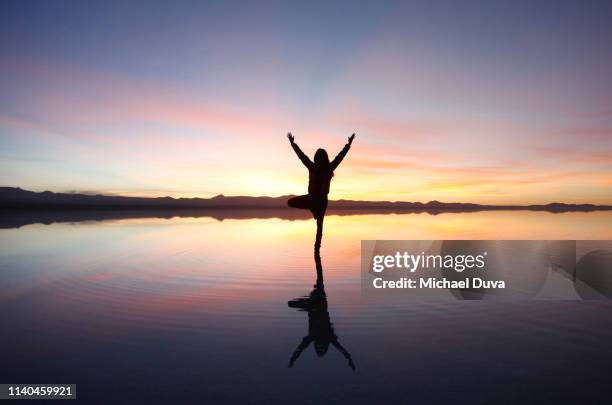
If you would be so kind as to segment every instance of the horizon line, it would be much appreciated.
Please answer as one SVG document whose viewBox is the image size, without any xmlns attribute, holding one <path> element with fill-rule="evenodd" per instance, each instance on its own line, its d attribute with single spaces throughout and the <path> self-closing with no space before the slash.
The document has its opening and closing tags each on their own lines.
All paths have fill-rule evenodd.
<svg viewBox="0 0 612 405">
<path fill-rule="evenodd" d="M 212 200 L 216 198 L 257 198 L 280 199 L 293 197 L 296 194 L 287 194 L 276 196 L 263 195 L 259 196 L 247 195 L 226 195 L 221 192 L 210 197 L 174 197 L 169 195 L 152 197 L 148 196 L 132 196 L 117 194 L 105 194 L 101 192 L 93 192 L 89 193 L 80 191 L 53 191 L 49 190 L 39 191 L 34 191 L 15 186 L 0 186 L 0 190 L 5 189 L 19 190 L 25 192 L 37 194 L 55 194 L 77 196 L 100 197 L 114 198 L 133 199 L 165 200 L 170 199 L 175 201 L 188 200 L 201 200 L 205 201 Z M 590 206 L 597 207 L 612 208 L 612 204 L 597 204 L 585 202 L 579 203 L 567 203 L 560 201 L 553 201 L 546 203 L 525 203 L 521 204 L 505 203 L 498 204 L 465 202 L 456 201 L 448 202 L 437 200 L 430 200 L 426 202 L 418 201 L 396 200 L 361 200 L 341 198 L 328 201 L 333 202 L 377 203 L 403 204 L 418 204 L 422 205 L 435 204 L 441 204 L 450 205 L 454 204 L 469 205 L 481 207 L 497 207 L 501 208 L 530 207 L 542 207 L 558 205 L 573 206 Z"/>
</svg>

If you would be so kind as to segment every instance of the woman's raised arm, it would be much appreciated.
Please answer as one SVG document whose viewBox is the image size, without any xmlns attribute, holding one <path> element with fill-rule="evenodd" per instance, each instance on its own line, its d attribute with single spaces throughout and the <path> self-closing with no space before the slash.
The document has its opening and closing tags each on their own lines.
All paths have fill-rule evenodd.
<svg viewBox="0 0 612 405">
<path fill-rule="evenodd" d="M 354 132 L 348 139 L 347 143 L 337 156 L 334 159 L 330 164 L 332 171 L 336 169 L 337 167 L 342 161 L 348 152 L 350 148 L 355 137 L 355 136 Z"/>
<path fill-rule="evenodd" d="M 313 165 L 313 163 L 305 154 L 294 141 L 294 136 L 289 132 L 287 136 L 293 149 L 297 155 L 298 157 L 307 168 L 311 168 Z"/>
</svg>

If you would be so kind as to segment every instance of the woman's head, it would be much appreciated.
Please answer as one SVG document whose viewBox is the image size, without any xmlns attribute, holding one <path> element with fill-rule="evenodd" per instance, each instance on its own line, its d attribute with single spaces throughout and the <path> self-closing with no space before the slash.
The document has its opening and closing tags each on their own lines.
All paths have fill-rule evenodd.
<svg viewBox="0 0 612 405">
<path fill-rule="evenodd" d="M 317 356 L 321 357 L 325 355 L 328 350 L 329 346 L 329 341 L 321 341 L 317 339 L 314 343 L 315 351 L 317 355 Z"/>
<path fill-rule="evenodd" d="M 315 165 L 323 167 L 329 166 L 329 158 L 327 153 L 325 149 L 319 148 L 316 152 L 314 156 L 314 161 Z"/>
</svg>

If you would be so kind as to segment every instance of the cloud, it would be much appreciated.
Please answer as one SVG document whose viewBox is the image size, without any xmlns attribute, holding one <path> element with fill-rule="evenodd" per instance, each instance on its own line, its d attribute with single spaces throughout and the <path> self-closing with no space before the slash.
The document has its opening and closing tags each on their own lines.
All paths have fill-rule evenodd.
<svg viewBox="0 0 612 405">
<path fill-rule="evenodd" d="M 578 164 L 582 164 L 592 166 L 612 166 L 612 151 L 608 150 L 589 150 L 573 148 L 552 147 L 540 148 L 537 150 L 541 153 L 543 157 L 549 158 L 563 163 L 567 166 Z"/>
</svg>

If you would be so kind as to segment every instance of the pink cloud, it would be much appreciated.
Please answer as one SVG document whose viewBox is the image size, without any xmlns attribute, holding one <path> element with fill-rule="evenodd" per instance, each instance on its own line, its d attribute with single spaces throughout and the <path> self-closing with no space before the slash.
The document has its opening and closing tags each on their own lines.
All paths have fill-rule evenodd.
<svg viewBox="0 0 612 405">
<path fill-rule="evenodd" d="M 588 150 L 573 148 L 551 147 L 537 149 L 546 157 L 554 159 L 564 163 L 568 165 L 576 163 L 591 165 L 612 165 L 612 151 L 602 150 Z"/>
</svg>

